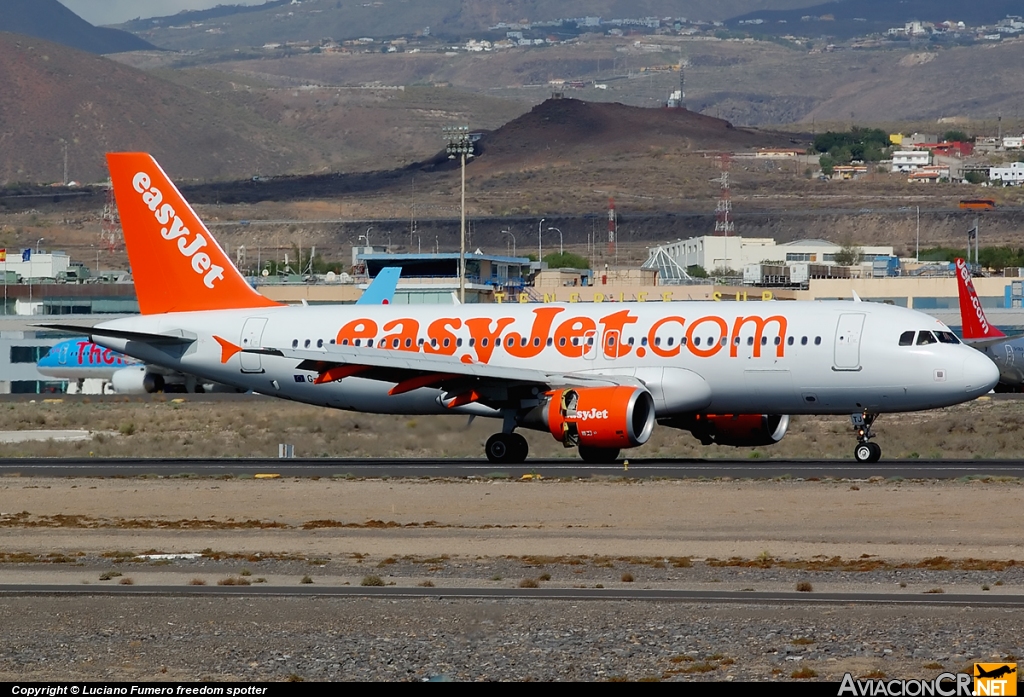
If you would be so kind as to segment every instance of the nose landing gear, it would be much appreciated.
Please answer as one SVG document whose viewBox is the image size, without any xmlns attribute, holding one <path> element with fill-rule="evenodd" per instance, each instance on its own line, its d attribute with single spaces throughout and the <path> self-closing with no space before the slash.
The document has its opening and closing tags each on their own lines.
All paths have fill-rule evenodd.
<svg viewBox="0 0 1024 697">
<path fill-rule="evenodd" d="M 878 462 L 882 452 L 880 446 L 869 441 L 873 436 L 871 429 L 877 414 L 865 412 L 851 414 L 851 421 L 857 432 L 858 443 L 854 451 L 854 455 L 856 462 L 864 464 Z"/>
</svg>

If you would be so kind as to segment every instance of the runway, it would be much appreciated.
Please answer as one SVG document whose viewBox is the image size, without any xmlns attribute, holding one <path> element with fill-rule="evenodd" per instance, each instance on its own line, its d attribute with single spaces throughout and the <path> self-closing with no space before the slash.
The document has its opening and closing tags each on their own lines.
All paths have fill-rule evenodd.
<svg viewBox="0 0 1024 697">
<path fill-rule="evenodd" d="M 9 458 L 0 460 L 0 476 L 49 477 L 139 477 L 152 476 L 175 477 L 252 477 L 258 474 L 276 474 L 289 477 L 424 478 L 520 478 L 533 474 L 545 478 L 593 478 L 766 479 L 783 478 L 806 479 L 867 479 L 871 477 L 952 480 L 964 478 L 1024 478 L 1024 460 L 885 460 L 872 464 L 858 464 L 852 460 L 685 460 L 629 458 L 613 465 L 594 465 L 570 458 L 529 460 L 521 465 L 496 465 L 481 459 L 271 459 L 197 459 Z"/>
<path fill-rule="evenodd" d="M 193 597 L 280 597 L 303 598 L 328 597 L 361 597 L 395 599 L 527 599 L 531 600 L 680 602 L 717 604 L 858 605 L 989 607 L 1024 608 L 1024 595 L 869 593 L 824 593 L 642 589 L 546 588 L 529 589 L 479 588 L 341 587 L 294 586 L 290 587 L 256 586 L 136 586 L 52 585 L 0 585 L 0 597 L 28 596 Z"/>
</svg>

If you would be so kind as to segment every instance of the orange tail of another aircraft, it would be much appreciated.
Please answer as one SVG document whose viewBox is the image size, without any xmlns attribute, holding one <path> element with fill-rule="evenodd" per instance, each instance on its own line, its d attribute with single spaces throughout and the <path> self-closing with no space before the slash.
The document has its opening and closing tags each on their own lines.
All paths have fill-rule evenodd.
<svg viewBox="0 0 1024 697">
<path fill-rule="evenodd" d="M 107 158 L 140 307 L 142 314 L 265 307 L 279 305 L 255 291 L 240 273 L 156 161 L 148 153 L 108 153 Z"/>
<path fill-rule="evenodd" d="M 1004 333 L 989 323 L 986 316 L 974 286 L 970 270 L 963 259 L 957 257 L 955 264 L 959 295 L 959 303 L 962 322 L 963 336 L 965 340 L 974 340 L 1005 337 Z"/>
</svg>

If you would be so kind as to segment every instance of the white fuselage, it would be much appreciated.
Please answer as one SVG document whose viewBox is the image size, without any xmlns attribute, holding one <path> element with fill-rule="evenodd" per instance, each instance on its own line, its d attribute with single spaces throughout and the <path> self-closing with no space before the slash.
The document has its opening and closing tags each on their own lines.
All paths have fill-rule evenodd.
<svg viewBox="0 0 1024 697">
<path fill-rule="evenodd" d="M 658 417 L 680 412 L 810 414 L 886 413 L 936 408 L 966 401 L 989 391 L 999 376 L 988 357 L 962 344 L 898 345 L 904 331 L 949 331 L 934 318 L 911 310 L 876 303 L 835 302 L 707 302 L 426 306 L 308 306 L 175 313 L 124 318 L 102 324 L 102 328 L 195 337 L 193 344 L 171 346 L 97 336 L 97 342 L 152 364 L 266 394 L 302 402 L 356 411 L 407 414 L 449 413 L 437 388 L 422 388 L 389 397 L 390 383 L 355 377 L 314 385 L 315 372 L 299 371 L 297 359 L 243 352 L 246 348 L 328 350 L 333 342 L 374 353 L 409 351 L 505 367 L 522 367 L 554 373 L 635 375 L 654 391 L 661 390 Z M 222 363 L 222 348 L 214 335 L 244 348 Z M 470 404 L 455 411 L 495 415 L 493 409 Z"/>
</svg>

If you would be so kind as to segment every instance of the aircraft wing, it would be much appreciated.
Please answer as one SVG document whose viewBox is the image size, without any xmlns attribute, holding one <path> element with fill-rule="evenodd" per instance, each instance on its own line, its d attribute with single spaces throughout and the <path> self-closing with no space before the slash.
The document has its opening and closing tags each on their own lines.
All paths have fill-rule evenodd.
<svg viewBox="0 0 1024 697">
<path fill-rule="evenodd" d="M 1001 344 L 1012 343 L 1019 343 L 1024 337 L 1024 335 L 1020 336 L 1015 336 L 1011 337 L 1003 336 L 985 339 L 964 339 L 963 343 L 979 350 Z"/>
<path fill-rule="evenodd" d="M 295 369 L 318 372 L 317 383 L 324 383 L 350 376 L 398 383 L 391 393 L 396 394 L 420 387 L 434 387 L 453 393 L 463 393 L 471 389 L 481 388 L 482 392 L 499 393 L 512 386 L 534 386 L 544 389 L 571 387 L 644 386 L 641 381 L 631 376 L 550 372 L 535 368 L 496 366 L 478 362 L 465 362 L 453 356 L 435 355 L 391 349 L 331 345 L 322 350 L 284 349 L 269 348 L 244 349 L 245 352 L 279 356 L 300 361 Z"/>
<path fill-rule="evenodd" d="M 154 344 L 189 344 L 197 340 L 196 336 L 180 330 L 178 334 L 170 334 L 139 332 L 113 329 L 107 329 L 91 326 L 85 326 L 70 324 L 56 324 L 47 323 L 34 326 L 80 334 L 87 334 L 91 340 L 97 336 L 102 336 L 144 342 Z"/>
</svg>

